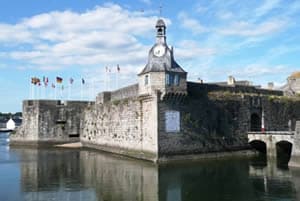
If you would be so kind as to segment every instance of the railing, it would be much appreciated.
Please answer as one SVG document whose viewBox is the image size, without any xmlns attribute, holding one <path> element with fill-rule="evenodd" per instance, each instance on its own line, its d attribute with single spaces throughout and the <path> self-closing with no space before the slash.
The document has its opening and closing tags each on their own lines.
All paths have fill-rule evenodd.
<svg viewBox="0 0 300 201">
<path fill-rule="evenodd" d="M 261 132 L 252 131 L 248 132 L 248 135 L 294 135 L 295 133 L 295 131 L 267 131 Z"/>
</svg>

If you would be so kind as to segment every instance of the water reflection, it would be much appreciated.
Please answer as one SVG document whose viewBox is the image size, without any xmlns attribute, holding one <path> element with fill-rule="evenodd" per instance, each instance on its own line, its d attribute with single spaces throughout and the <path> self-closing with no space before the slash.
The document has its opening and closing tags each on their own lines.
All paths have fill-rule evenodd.
<svg viewBox="0 0 300 201">
<path fill-rule="evenodd" d="M 0 168 L 3 174 L 18 175 L 9 181 L 20 186 L 13 191 L 18 192 L 13 195 L 7 193 L 6 184 L 0 179 L 0 200 L 22 200 L 26 201 L 45 200 L 70 200 L 75 201 L 80 200 L 120 201 L 197 201 L 201 200 L 208 201 L 220 201 L 285 200 L 300 200 L 300 170 L 293 170 L 285 169 L 259 158 L 251 159 L 214 160 L 194 163 L 157 166 L 151 163 L 143 162 L 93 151 L 59 150 L 12 149 L 6 153 L 10 155 L 10 164 L 13 160 L 19 169 L 1 169 L 9 161 L 5 159 L 0 160 Z"/>
</svg>

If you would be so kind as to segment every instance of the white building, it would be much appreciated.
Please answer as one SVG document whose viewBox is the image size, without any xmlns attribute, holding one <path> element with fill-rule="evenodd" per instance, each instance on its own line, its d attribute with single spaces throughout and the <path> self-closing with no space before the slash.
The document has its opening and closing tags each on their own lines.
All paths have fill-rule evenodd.
<svg viewBox="0 0 300 201">
<path fill-rule="evenodd" d="M 293 96 L 299 94 L 300 94 L 300 71 L 297 71 L 293 73 L 287 78 L 287 82 L 283 87 L 282 85 L 281 90 L 283 90 L 286 95 Z"/>
<path fill-rule="evenodd" d="M 6 124 L 6 128 L 9 130 L 14 130 L 16 126 L 14 121 L 11 117 L 7 122 Z"/>
</svg>

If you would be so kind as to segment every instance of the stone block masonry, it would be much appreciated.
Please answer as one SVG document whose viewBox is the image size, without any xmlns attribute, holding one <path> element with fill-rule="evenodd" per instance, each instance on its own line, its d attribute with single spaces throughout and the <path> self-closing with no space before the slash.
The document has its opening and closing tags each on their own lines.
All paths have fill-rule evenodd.
<svg viewBox="0 0 300 201">
<path fill-rule="evenodd" d="M 296 124 L 295 134 L 294 137 L 294 141 L 291 157 L 289 164 L 289 166 L 294 167 L 300 167 L 300 121 L 297 121 Z"/>
<path fill-rule="evenodd" d="M 157 160 L 158 147 L 157 142 L 157 108 L 158 96 L 145 96 L 143 97 L 134 97 L 111 101 L 103 103 L 100 102 L 92 106 L 90 106 L 85 110 L 82 123 L 83 125 L 83 133 L 81 136 L 81 141 L 84 146 L 99 149 L 106 151 L 125 155 L 137 158 L 145 159 L 153 161 Z M 99 94 L 100 97 L 105 97 L 105 94 Z"/>
<path fill-rule="evenodd" d="M 21 126 L 16 133 L 10 136 L 10 144 L 13 145 L 21 144 L 22 145 L 48 145 L 65 143 L 72 142 L 79 142 L 81 130 L 80 123 L 83 113 L 84 108 L 93 103 L 90 102 L 72 101 L 63 102 L 55 100 L 24 100 L 23 103 L 23 122 Z"/>
</svg>

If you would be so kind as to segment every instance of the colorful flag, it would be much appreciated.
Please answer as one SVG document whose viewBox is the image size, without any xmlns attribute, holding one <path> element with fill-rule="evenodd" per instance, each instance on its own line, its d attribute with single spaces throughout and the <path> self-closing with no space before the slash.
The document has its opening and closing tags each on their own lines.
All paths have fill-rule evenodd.
<svg viewBox="0 0 300 201">
<path fill-rule="evenodd" d="M 73 84 L 74 80 L 73 78 L 70 78 L 70 84 Z"/>
<path fill-rule="evenodd" d="M 118 63 L 117 67 L 117 71 L 120 72 L 120 68 Z"/>
<path fill-rule="evenodd" d="M 48 77 L 45 77 L 44 75 L 43 80 L 44 86 L 47 87 L 48 85 Z"/>
<path fill-rule="evenodd" d="M 32 77 L 31 79 L 31 83 L 35 85 L 39 85 L 40 83 L 40 79 L 36 77 Z"/>
<path fill-rule="evenodd" d="M 63 81 L 64 80 L 60 77 L 56 77 L 56 82 L 58 83 L 62 83 Z"/>
<path fill-rule="evenodd" d="M 85 81 L 82 77 L 82 84 L 85 84 Z"/>
</svg>

